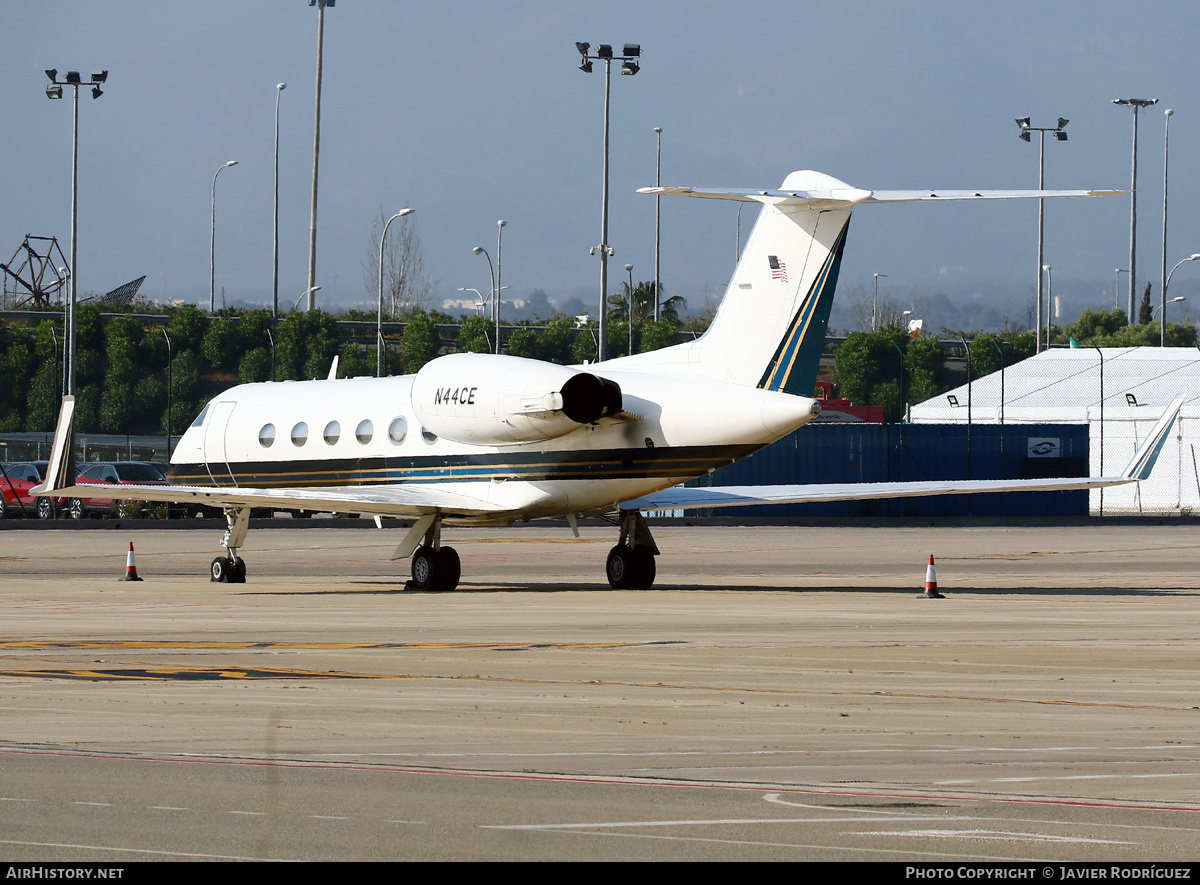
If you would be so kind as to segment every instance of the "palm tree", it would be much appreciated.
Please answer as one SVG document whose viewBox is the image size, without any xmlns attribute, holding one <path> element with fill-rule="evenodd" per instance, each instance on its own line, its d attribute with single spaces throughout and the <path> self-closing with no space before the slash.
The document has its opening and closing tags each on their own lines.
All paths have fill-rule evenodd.
<svg viewBox="0 0 1200 885">
<path fill-rule="evenodd" d="M 633 319 L 635 324 L 640 323 L 653 318 L 657 285 L 651 281 L 637 283 L 632 292 Z M 630 294 L 628 283 L 622 283 L 622 292 L 610 295 L 608 300 L 610 315 L 614 321 L 625 321 L 629 314 Z M 686 299 L 681 296 L 673 296 L 660 302 L 660 319 L 676 326 L 683 325 L 678 311 L 686 307 Z"/>
</svg>

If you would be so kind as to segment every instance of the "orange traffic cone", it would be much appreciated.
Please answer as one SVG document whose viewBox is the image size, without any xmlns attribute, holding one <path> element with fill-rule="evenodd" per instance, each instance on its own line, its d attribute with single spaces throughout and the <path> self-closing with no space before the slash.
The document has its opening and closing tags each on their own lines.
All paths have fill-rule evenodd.
<svg viewBox="0 0 1200 885">
<path fill-rule="evenodd" d="M 924 598 L 935 598 L 939 599 L 944 597 L 938 592 L 936 574 L 933 555 L 930 554 L 928 562 L 925 584 Z"/>
<path fill-rule="evenodd" d="M 135 563 L 134 546 L 130 541 L 127 557 L 127 562 L 123 581 L 142 581 L 142 579 L 138 576 Z"/>
</svg>

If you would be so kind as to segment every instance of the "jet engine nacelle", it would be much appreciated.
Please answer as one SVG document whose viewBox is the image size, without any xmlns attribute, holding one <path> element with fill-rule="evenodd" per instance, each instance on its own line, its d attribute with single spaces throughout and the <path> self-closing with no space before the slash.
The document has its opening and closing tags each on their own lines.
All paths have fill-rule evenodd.
<svg viewBox="0 0 1200 885">
<path fill-rule="evenodd" d="M 578 370 L 539 361 L 503 355 L 464 353 L 447 355 L 428 362 L 415 376 L 411 390 L 411 401 L 416 416 L 425 428 L 444 438 L 458 442 L 487 445 L 508 445 L 556 438 L 622 409 L 621 389 L 615 382 Z"/>
</svg>

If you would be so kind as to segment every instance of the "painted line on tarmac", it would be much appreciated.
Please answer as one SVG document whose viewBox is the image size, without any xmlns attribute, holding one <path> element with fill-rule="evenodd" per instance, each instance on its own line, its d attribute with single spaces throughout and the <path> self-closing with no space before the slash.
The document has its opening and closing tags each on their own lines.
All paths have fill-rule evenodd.
<svg viewBox="0 0 1200 885">
<path fill-rule="evenodd" d="M 157 856 L 224 860 L 245 861 L 265 861 L 286 862 L 282 859 L 197 853 L 130 848 L 121 846 L 62 843 L 54 843 L 0 839 L 0 845 L 8 845 L 47 848 L 60 848 L 125 853 L 143 854 Z"/>
<path fill-rule="evenodd" d="M 573 649 L 607 649 L 683 645 L 688 644 L 680 640 L 666 640 L 635 642 L 582 643 L 497 643 L 493 642 L 459 643 L 353 642 L 329 643 L 272 641 L 104 640 L 14 640 L 0 643 L 0 650 L 62 650 L 85 649 L 134 650 L 154 649 L 175 650 L 207 650 L 214 649 L 237 650 L 345 650 L 366 649 L 413 650 L 476 649 L 504 650 Z"/>
</svg>

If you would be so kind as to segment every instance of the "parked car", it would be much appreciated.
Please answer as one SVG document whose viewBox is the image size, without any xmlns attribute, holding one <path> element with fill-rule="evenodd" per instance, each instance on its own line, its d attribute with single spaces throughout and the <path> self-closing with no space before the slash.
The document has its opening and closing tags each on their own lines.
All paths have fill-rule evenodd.
<svg viewBox="0 0 1200 885">
<path fill-rule="evenodd" d="M 97 462 L 89 464 L 78 471 L 76 485 L 167 485 L 165 478 L 158 468 L 146 462 L 127 461 L 123 462 Z M 58 499 L 59 506 L 65 506 L 71 518 L 80 519 L 88 513 L 111 514 L 116 515 L 119 511 L 119 503 L 116 499 L 102 497 L 102 491 L 97 497 Z"/>
<path fill-rule="evenodd" d="M 41 483 L 41 474 L 32 464 L 22 463 L 0 464 L 0 518 L 15 516 L 34 516 L 37 512 L 38 500 L 28 491 Z"/>
</svg>

